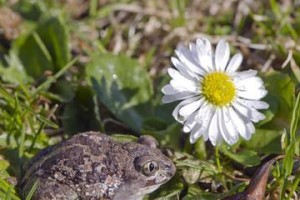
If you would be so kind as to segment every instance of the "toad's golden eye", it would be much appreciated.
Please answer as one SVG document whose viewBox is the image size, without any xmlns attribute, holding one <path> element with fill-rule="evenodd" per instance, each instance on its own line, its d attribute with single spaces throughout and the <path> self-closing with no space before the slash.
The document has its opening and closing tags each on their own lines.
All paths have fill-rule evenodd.
<svg viewBox="0 0 300 200">
<path fill-rule="evenodd" d="M 148 161 L 150 162 L 145 163 L 142 168 L 142 171 L 144 175 L 149 176 L 151 175 L 158 170 L 158 166 L 157 162 L 153 161 Z"/>
</svg>

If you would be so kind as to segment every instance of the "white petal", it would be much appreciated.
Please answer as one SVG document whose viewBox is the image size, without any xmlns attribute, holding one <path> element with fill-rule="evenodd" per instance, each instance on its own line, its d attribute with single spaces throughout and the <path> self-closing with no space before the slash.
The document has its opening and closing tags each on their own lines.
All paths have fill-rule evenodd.
<svg viewBox="0 0 300 200">
<path fill-rule="evenodd" d="M 237 96 L 247 99 L 252 100 L 259 100 L 267 95 L 267 91 L 264 89 L 254 89 L 256 90 L 251 90 L 239 91 L 238 89 L 237 94 Z"/>
<path fill-rule="evenodd" d="M 183 85 L 179 82 L 174 80 L 171 80 L 171 84 L 168 84 L 164 86 L 161 90 L 165 95 L 175 95 L 177 94 L 190 92 L 192 94 L 198 94 L 200 93 L 200 89 L 196 86 L 192 84 L 193 85 Z"/>
<path fill-rule="evenodd" d="M 193 129 L 191 130 L 190 137 L 190 142 L 193 143 L 202 135 L 203 135 L 204 142 L 208 140 L 208 131 L 210 120 L 214 111 L 211 106 L 206 102 L 204 102 L 204 103 L 199 110 L 200 111 L 197 111 L 198 114 L 195 119 L 197 122 Z"/>
<path fill-rule="evenodd" d="M 237 101 L 247 107 L 253 108 L 256 109 L 267 109 L 269 108 L 269 104 L 263 101 L 255 100 L 250 100 L 239 98 L 237 98 Z"/>
<path fill-rule="evenodd" d="M 198 51 L 195 43 L 189 43 L 189 49 L 191 53 L 191 56 L 193 56 L 193 58 L 197 63 L 198 64 L 199 64 L 198 55 Z"/>
<path fill-rule="evenodd" d="M 224 131 L 227 131 L 227 133 L 229 136 L 228 140 L 226 140 L 224 136 L 223 136 L 226 142 L 231 145 L 237 142 L 238 138 L 238 133 L 234 126 L 232 119 L 230 117 L 229 112 L 227 107 L 224 107 L 222 110 L 222 118 L 223 116 L 222 124 L 224 128 Z"/>
<path fill-rule="evenodd" d="M 185 77 L 188 79 L 195 81 L 198 81 L 199 80 L 199 76 L 195 73 L 194 73 L 187 68 L 189 67 L 187 67 L 180 61 L 176 58 L 175 57 L 171 57 L 171 61 L 175 67 L 176 68 L 177 68 L 180 73 Z"/>
<path fill-rule="evenodd" d="M 186 132 L 186 133 L 191 131 L 191 129 L 193 129 L 197 122 L 196 123 L 195 117 L 197 114 L 197 112 L 195 112 L 193 113 L 187 117 L 186 123 L 185 121 L 183 128 L 183 131 Z"/>
<path fill-rule="evenodd" d="M 192 102 L 193 102 L 199 98 L 197 97 L 193 97 L 188 99 L 187 99 L 179 103 L 175 108 L 172 113 L 172 114 L 175 119 L 176 120 L 181 123 L 185 121 L 186 119 L 183 117 L 179 115 L 179 110 L 184 106 Z"/>
<path fill-rule="evenodd" d="M 233 124 L 238 133 L 244 138 L 248 138 L 248 133 L 247 129 L 245 125 L 245 123 L 242 119 L 233 109 L 233 108 L 230 107 L 228 108 L 229 114 L 231 118 L 234 123 Z"/>
<path fill-rule="evenodd" d="M 193 97 L 197 96 L 196 95 L 196 94 L 189 92 L 182 92 L 182 93 L 171 95 L 164 95 L 162 99 L 163 104 L 164 103 L 168 103 L 180 100 L 187 99 Z"/>
<path fill-rule="evenodd" d="M 214 69 L 213 67 L 212 48 L 211 44 L 208 39 L 204 38 L 201 38 L 196 41 L 196 45 L 198 52 L 198 59 L 199 63 L 207 72 L 212 70 Z"/>
<path fill-rule="evenodd" d="M 185 77 L 178 71 L 172 68 L 168 68 L 167 70 L 169 75 L 170 75 L 170 77 L 176 80 L 177 80 L 190 83 L 194 83 L 197 81 L 191 80 Z"/>
<path fill-rule="evenodd" d="M 179 114 L 183 116 L 187 116 L 192 114 L 193 113 L 198 109 L 199 109 L 202 104 L 203 104 L 204 100 L 204 98 L 202 98 L 196 101 L 191 103 L 184 106 L 179 110 Z"/>
<path fill-rule="evenodd" d="M 215 113 L 213 115 L 209 126 L 208 133 L 209 139 L 214 147 L 216 144 L 219 132 L 218 125 L 219 127 L 218 122 L 218 115 L 220 114 L 218 114 L 220 110 L 218 108 Z"/>
<path fill-rule="evenodd" d="M 190 70 L 196 73 L 200 74 L 204 74 L 203 68 L 202 70 L 199 65 L 195 60 L 191 54 L 191 52 L 182 45 L 179 45 L 179 46 L 175 52 L 177 55 L 180 61 L 186 65 L 189 69 Z"/>
<path fill-rule="evenodd" d="M 246 90 L 257 89 L 264 88 L 263 82 L 261 78 L 254 76 L 256 77 L 250 77 L 242 80 L 238 80 L 234 81 L 235 84 L 237 89 L 240 90 Z"/>
<path fill-rule="evenodd" d="M 215 55 L 215 67 L 217 71 L 225 71 L 225 69 L 227 65 L 230 55 L 230 51 L 228 43 L 224 40 L 220 40 L 217 45 Z"/>
<path fill-rule="evenodd" d="M 205 101 L 200 109 L 199 108 L 198 114 L 196 117 L 196 121 L 201 125 L 200 129 L 194 134 L 194 138 L 199 138 L 202 134 L 205 141 L 208 139 L 208 133 L 207 131 L 212 117 L 215 112 L 215 109 L 211 105 L 206 102 Z"/>
<path fill-rule="evenodd" d="M 222 108 L 219 113 L 218 111 L 218 120 L 219 134 L 222 135 L 222 136 L 226 143 L 230 144 L 231 146 L 233 143 L 233 142 L 231 138 L 230 132 L 228 131 L 226 126 L 225 125 L 224 120 L 225 122 L 225 117 L 223 113 L 224 113 Z"/>
<path fill-rule="evenodd" d="M 169 95 L 175 94 L 179 92 L 179 91 L 174 88 L 174 87 L 169 84 L 168 84 L 164 86 L 161 90 L 164 94 Z"/>
<path fill-rule="evenodd" d="M 191 82 L 179 80 L 178 79 L 174 79 L 170 81 L 170 85 L 176 90 L 179 92 L 189 92 L 197 94 L 201 93 L 200 92 L 200 90 L 198 86 Z"/>
<path fill-rule="evenodd" d="M 223 140 L 223 137 L 220 133 L 220 127 L 218 127 L 219 134 L 217 135 L 216 144 L 217 145 L 218 145 L 222 144 Z"/>
<path fill-rule="evenodd" d="M 226 72 L 230 73 L 229 74 L 233 72 L 237 71 L 237 70 L 240 66 L 242 62 L 243 56 L 242 58 L 242 54 L 238 53 L 239 54 L 235 54 L 231 59 L 226 69 Z"/>
<path fill-rule="evenodd" d="M 257 111 L 257 110 L 250 107 L 246 107 L 241 104 L 237 102 L 235 102 L 234 104 L 233 102 L 233 107 L 242 115 L 246 118 L 254 122 L 257 122 L 262 120 L 266 117 L 261 113 Z"/>
<path fill-rule="evenodd" d="M 203 134 L 200 132 L 199 131 L 201 127 L 202 126 L 198 123 L 196 123 L 192 129 L 190 133 L 190 143 L 192 143 L 192 144 L 196 142 L 196 140 Z"/>
<path fill-rule="evenodd" d="M 255 70 L 245 70 L 247 71 L 236 72 L 234 75 L 234 81 L 242 80 L 250 77 L 255 76 L 257 75 L 257 71 Z"/>
<path fill-rule="evenodd" d="M 250 122 L 250 121 L 246 123 L 246 126 L 249 131 L 251 134 L 255 133 L 255 128 L 252 122 Z M 252 137 L 251 136 L 248 138 L 244 138 L 247 140 L 248 140 Z"/>
<path fill-rule="evenodd" d="M 242 137 L 247 140 L 249 140 L 250 139 L 252 134 L 255 132 L 255 128 L 251 121 L 238 113 L 237 113 L 241 118 L 244 122 L 245 123 L 246 131 L 245 135 Z"/>
</svg>

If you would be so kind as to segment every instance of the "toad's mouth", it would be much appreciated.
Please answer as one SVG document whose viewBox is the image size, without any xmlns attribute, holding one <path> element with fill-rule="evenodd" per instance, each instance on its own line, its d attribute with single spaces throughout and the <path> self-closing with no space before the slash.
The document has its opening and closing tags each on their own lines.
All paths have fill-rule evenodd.
<svg viewBox="0 0 300 200">
<path fill-rule="evenodd" d="M 143 188 L 141 188 L 137 191 L 134 193 L 134 195 L 139 196 L 143 196 L 147 194 L 151 193 L 160 187 L 161 184 L 164 184 L 162 183 L 156 185 L 147 186 Z"/>
</svg>

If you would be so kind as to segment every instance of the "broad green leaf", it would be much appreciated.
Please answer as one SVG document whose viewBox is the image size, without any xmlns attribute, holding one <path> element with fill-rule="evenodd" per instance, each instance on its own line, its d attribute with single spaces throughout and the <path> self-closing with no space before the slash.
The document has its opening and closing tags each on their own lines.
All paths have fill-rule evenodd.
<svg viewBox="0 0 300 200">
<path fill-rule="evenodd" d="M 256 124 L 257 127 L 259 127 L 269 122 L 274 118 L 276 113 L 277 113 L 279 108 L 279 104 L 280 104 L 278 99 L 274 95 L 270 94 L 268 94 L 264 99 L 264 101 L 268 102 L 269 106 L 270 107 L 266 110 L 262 111 L 264 113 L 265 117 L 266 118 Z"/>
<path fill-rule="evenodd" d="M 257 129 L 255 133 L 249 141 L 244 141 L 243 144 L 247 149 L 251 149 L 259 153 L 272 154 L 278 154 L 282 153 L 280 139 L 281 141 L 281 136 L 283 132 L 279 130 L 273 130 L 261 129 Z"/>
<path fill-rule="evenodd" d="M 291 78 L 287 75 L 279 72 L 273 72 L 270 74 L 266 75 L 265 80 L 265 84 L 268 91 L 268 95 L 266 98 L 267 102 L 273 107 L 270 107 L 271 111 L 275 116 L 270 123 L 264 124 L 264 128 L 274 129 L 275 128 L 280 129 L 289 127 L 290 118 L 290 114 L 293 108 L 294 103 L 295 99 L 295 84 Z"/>
<path fill-rule="evenodd" d="M 206 200 L 214 200 L 219 199 L 225 197 L 226 194 L 223 193 L 219 194 L 215 194 L 206 192 L 202 190 L 196 185 L 189 185 L 187 193 L 182 199 L 185 200 L 193 200 L 197 199 Z"/>
<path fill-rule="evenodd" d="M 232 152 L 229 150 L 224 146 L 223 145 L 221 149 L 220 147 L 221 152 L 223 153 L 230 158 L 235 161 L 245 166 L 249 166 L 248 167 L 252 166 L 256 166 L 256 165 L 260 164 L 260 158 L 256 152 L 252 150 L 248 150 L 246 149 L 239 152 Z"/>
<path fill-rule="evenodd" d="M 9 162 L 6 160 L 0 157 L 0 171 L 5 170 L 9 167 Z"/>
<path fill-rule="evenodd" d="M 49 83 L 50 86 L 51 84 L 51 93 L 54 93 L 61 102 L 70 102 L 75 95 L 75 90 L 71 82 L 69 81 L 63 80 L 59 80 L 55 82 L 55 80 L 52 81 L 56 83 L 54 84 Z M 46 86 L 45 88 L 47 88 Z"/>
<path fill-rule="evenodd" d="M 181 132 L 181 126 L 177 123 L 173 123 L 165 127 L 167 128 L 162 130 L 156 131 L 144 129 L 142 130 L 142 134 L 145 135 L 150 135 L 156 138 L 162 146 L 166 146 L 171 147 L 175 149 L 179 149 Z"/>
<path fill-rule="evenodd" d="M 101 123 L 100 125 L 100 120 L 97 115 L 95 108 L 94 95 L 92 90 L 88 87 L 78 87 L 75 96 L 72 101 L 67 104 L 64 110 L 63 117 L 63 126 L 66 133 L 73 134 L 80 132 L 93 130 L 95 131 L 99 131 L 100 129 Z"/>
<path fill-rule="evenodd" d="M 139 66 L 137 61 L 129 58 L 123 55 L 115 55 L 107 53 L 105 54 L 98 54 L 93 56 L 90 62 L 86 67 L 86 79 L 96 92 L 97 96 L 104 105 L 119 119 L 132 129 L 139 132 L 141 129 L 144 116 L 148 116 L 152 112 L 148 102 L 149 102 L 153 92 L 152 87 L 148 73 L 144 69 Z"/>
<path fill-rule="evenodd" d="M 76 62 L 77 58 L 75 58 L 72 60 L 60 69 L 57 73 L 50 77 L 45 81 L 37 87 L 37 89 L 33 92 L 32 96 L 39 94 L 39 92 L 44 91 L 42 90 L 47 90 L 51 85 L 52 84 L 61 76 L 71 67 L 72 67 L 75 62 Z"/>
<path fill-rule="evenodd" d="M 33 79 L 29 76 L 26 73 L 24 67 L 15 53 L 16 52 L 11 51 L 6 57 L 7 67 L 3 65 L 0 64 L 0 75 L 3 80 L 11 83 L 24 84 L 32 82 Z"/>
<path fill-rule="evenodd" d="M 65 66 L 68 62 L 70 57 L 68 41 L 68 36 L 65 27 L 61 20 L 56 17 L 51 17 L 39 23 L 35 31 L 24 38 L 21 38 L 22 41 L 19 47 L 19 55 L 22 62 L 28 74 L 35 78 L 40 77 L 47 70 L 54 72 L 58 71 Z"/>
<path fill-rule="evenodd" d="M 36 21 L 43 15 L 43 12 L 41 8 L 40 4 L 44 2 L 45 1 L 28 1 L 24 0 L 26 1 L 18 1 L 16 4 L 15 8 L 24 18 L 29 20 Z"/>
</svg>

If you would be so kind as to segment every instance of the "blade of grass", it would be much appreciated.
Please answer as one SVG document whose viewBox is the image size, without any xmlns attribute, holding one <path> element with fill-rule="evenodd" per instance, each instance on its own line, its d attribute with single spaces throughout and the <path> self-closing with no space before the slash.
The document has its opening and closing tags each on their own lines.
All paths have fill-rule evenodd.
<svg viewBox="0 0 300 200">
<path fill-rule="evenodd" d="M 54 82 L 61 76 L 71 67 L 73 66 L 73 65 L 77 60 L 77 58 L 75 58 L 71 61 L 60 70 L 53 76 L 48 79 L 37 88 L 32 94 L 32 96 L 34 96 L 38 95 L 41 91 L 46 89 L 50 87 L 50 85 Z"/>
<path fill-rule="evenodd" d="M 48 61 L 52 62 L 52 59 L 50 54 L 46 46 L 43 42 L 39 35 L 36 33 L 35 34 L 34 32 L 33 37 L 39 46 L 41 50 L 44 54 L 48 60 Z"/>
<path fill-rule="evenodd" d="M 34 194 L 34 193 L 36 190 L 39 183 L 39 180 L 37 180 L 32 187 L 29 192 L 28 195 L 27 195 L 25 200 L 30 200 Z"/>
<path fill-rule="evenodd" d="M 4 180 L 0 178 L 0 189 L 4 190 L 2 191 L 7 191 L 11 189 L 9 188 L 11 188 L 13 187 Z M 20 200 L 20 198 L 19 198 L 15 195 L 15 191 L 13 190 L 10 191 L 10 199 L 15 200 Z"/>
<path fill-rule="evenodd" d="M 41 132 L 45 126 L 45 124 L 46 123 L 42 122 L 38 130 L 35 134 L 30 147 L 28 151 L 28 152 L 32 152 L 33 149 L 36 141 Z M 49 113 L 48 118 L 50 118 L 54 113 L 58 107 L 58 105 L 55 105 L 50 111 L 50 115 Z"/>
<path fill-rule="evenodd" d="M 19 96 L 18 98 L 18 93 L 15 93 L 14 98 L 14 107 L 15 123 L 19 124 L 20 126 L 18 130 L 17 131 L 21 133 L 18 142 L 18 155 L 20 159 L 23 156 L 24 150 L 25 134 L 25 130 L 24 132 L 23 127 L 22 118 L 23 120 L 27 113 L 26 111 L 22 113 L 20 105 Z M 20 116 L 23 115 L 25 116 Z"/>
<path fill-rule="evenodd" d="M 296 133 L 299 119 L 300 101 L 300 93 L 298 93 L 294 107 L 292 115 L 291 123 L 290 128 L 289 143 L 286 149 L 285 150 L 285 156 L 283 160 L 283 165 L 282 170 L 283 178 L 281 182 L 280 199 L 285 199 L 285 195 L 288 183 L 288 177 L 292 172 L 294 164 L 294 159 L 293 159 L 295 154 L 299 149 L 299 140 L 300 139 L 296 140 Z"/>
<path fill-rule="evenodd" d="M 23 109 L 29 112 L 39 119 L 41 121 L 52 127 L 57 129 L 58 127 L 57 125 L 46 118 L 44 117 L 39 114 L 35 113 L 32 109 L 25 104 L 21 102 L 19 102 L 19 106 Z M 15 100 L 12 96 L 12 95 L 8 93 L 2 85 L 0 83 L 0 93 L 2 96 L 2 97 L 6 99 L 6 101 L 12 104 L 15 104 Z"/>
<path fill-rule="evenodd" d="M 98 0 L 92 0 L 90 1 L 89 10 L 89 15 L 93 17 L 95 17 L 97 14 L 97 10 Z"/>
<path fill-rule="evenodd" d="M 293 110 L 291 123 L 290 130 L 290 142 L 291 144 L 294 140 L 295 142 L 296 137 L 296 133 L 299 119 L 300 103 L 300 92 L 297 96 L 296 102 Z"/>
<path fill-rule="evenodd" d="M 11 200 L 11 194 L 12 188 L 10 185 L 8 189 L 6 192 L 5 200 Z"/>
<path fill-rule="evenodd" d="M 300 181 L 300 175 L 298 171 L 298 174 L 296 176 L 292 186 L 290 189 L 290 192 L 287 199 L 292 199 L 292 196 L 296 190 L 299 185 Z"/>
<path fill-rule="evenodd" d="M 290 62 L 290 66 L 298 82 L 300 82 L 300 69 L 296 62 L 295 61 L 293 57 L 292 57 Z"/>
</svg>

